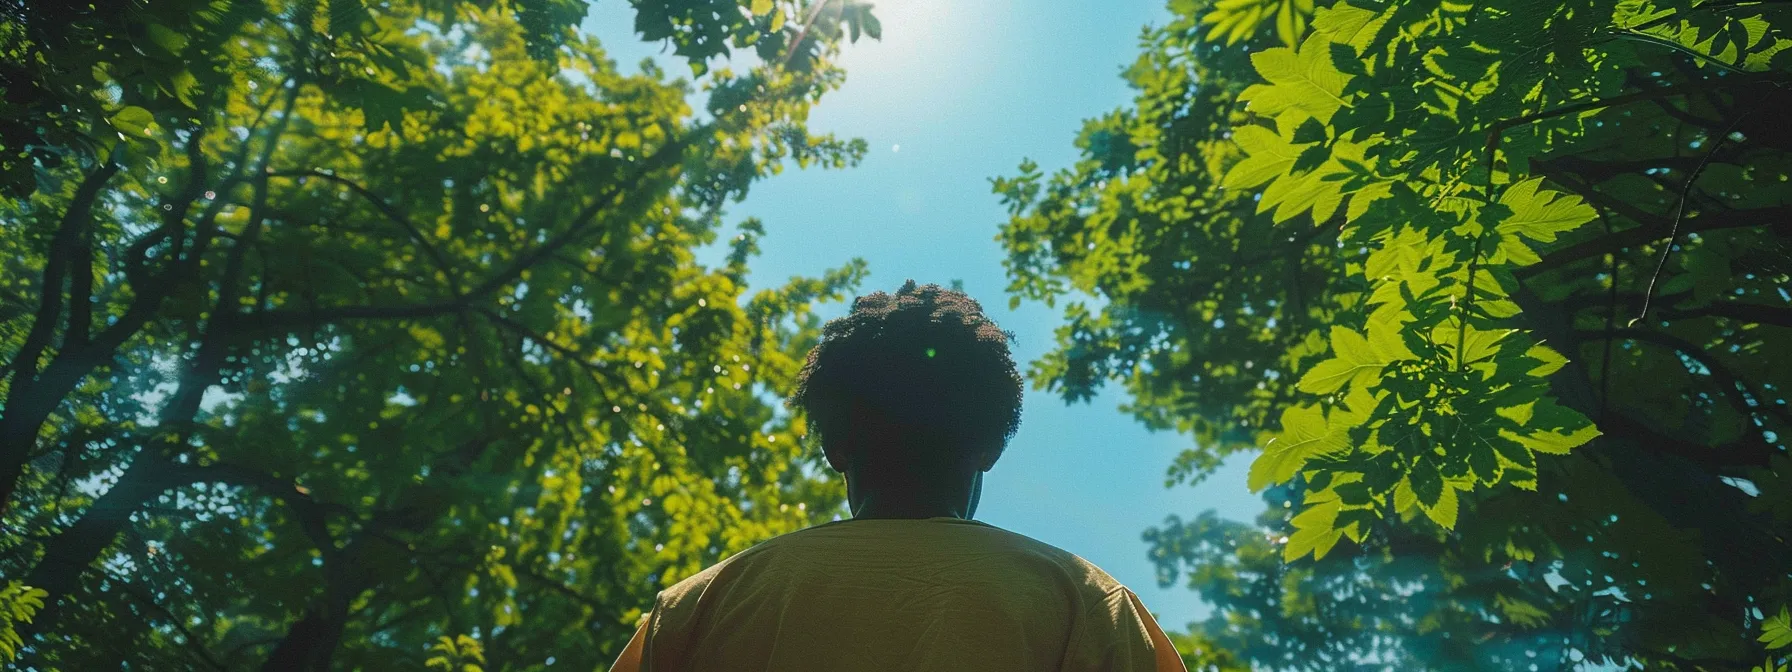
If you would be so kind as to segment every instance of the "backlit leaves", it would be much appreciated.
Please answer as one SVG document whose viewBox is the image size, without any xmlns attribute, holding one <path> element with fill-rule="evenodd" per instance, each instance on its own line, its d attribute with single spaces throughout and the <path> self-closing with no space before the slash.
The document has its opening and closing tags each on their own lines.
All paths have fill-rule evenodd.
<svg viewBox="0 0 1792 672">
<path fill-rule="evenodd" d="M 1782 606 L 1779 613 L 1762 622 L 1762 634 L 1757 639 L 1771 649 L 1777 649 L 1792 645 L 1792 611 L 1789 611 L 1788 607 Z"/>
<path fill-rule="evenodd" d="M 1275 34 L 1285 44 L 1292 45 L 1305 31 L 1310 16 L 1314 9 L 1314 0 L 1218 0 L 1202 19 L 1200 23 L 1209 26 L 1209 39 L 1220 40 L 1230 46 L 1255 33 L 1264 26 L 1273 22 Z"/>
<path fill-rule="evenodd" d="M 1791 12 L 1783 3 L 1613 1 L 1589 3 L 1336 2 L 1315 9 L 1308 33 L 1287 40 L 1267 22 L 1274 3 L 1177 0 L 1169 27 L 1151 32 L 1128 77 L 1135 104 L 1089 123 L 1082 138 L 1126 138 L 1086 147 L 1082 162 L 1046 178 L 1034 164 L 1004 186 L 1013 219 L 1003 228 L 1017 300 L 1084 291 L 1105 300 L 1099 312 L 1081 305 L 1034 377 L 1071 400 L 1110 378 L 1127 384 L 1127 410 L 1152 428 L 1190 432 L 1200 445 L 1177 459 L 1178 473 L 1207 468 L 1243 444 L 1261 449 L 1246 481 L 1273 506 L 1252 530 L 1268 539 L 1179 552 L 1203 569 L 1194 586 L 1222 608 L 1203 632 L 1266 669 L 1326 670 L 1354 664 L 1413 669 L 1507 669 L 1522 655 L 1671 669 L 1695 659 L 1740 670 L 1761 659 L 1737 631 L 1754 625 L 1739 604 L 1781 604 L 1792 547 L 1785 456 L 1792 425 L 1786 322 L 1785 125 L 1763 114 L 1792 106 L 1785 92 Z M 1436 586 L 1433 593 L 1380 611 L 1363 597 L 1390 594 L 1380 581 Z M 1123 245 L 1088 247 L 1129 226 L 1137 233 Z"/>
<path fill-rule="evenodd" d="M 1343 96 L 1351 77 L 1338 71 L 1332 63 L 1328 40 L 1322 35 L 1315 33 L 1308 36 L 1297 48 L 1277 47 L 1253 54 L 1251 60 L 1258 73 L 1268 83 L 1251 86 L 1239 95 L 1239 100 L 1247 102 L 1249 111 L 1268 117 L 1276 117 L 1290 109 L 1299 110 L 1323 122 L 1329 120 L 1339 109 L 1350 105 Z"/>
<path fill-rule="evenodd" d="M 1271 484 L 1284 481 L 1292 477 L 1313 455 L 1347 448 L 1346 437 L 1329 429 L 1323 410 L 1316 406 L 1291 406 L 1283 412 L 1281 419 L 1282 434 L 1265 446 L 1263 453 L 1252 463 L 1248 478 L 1248 487 L 1254 492 Z"/>
<path fill-rule="evenodd" d="M 705 79 L 712 115 L 693 112 L 690 86 L 649 65 L 624 74 L 595 40 L 572 31 L 588 4 L 579 0 L 522 0 L 513 3 L 173 1 L 115 11 L 32 7 L 55 42 L 31 46 L 21 78 L 50 88 L 8 90 L 4 145 L 31 167 L 4 184 L 24 197 L 0 199 L 0 361 L 0 455 L 11 469 L 0 573 L 16 579 L 0 595 L 0 651 L 33 669 L 248 669 L 310 660 L 301 667 L 359 669 L 596 668 L 612 660 L 655 591 L 766 538 L 834 516 L 845 491 L 808 460 L 803 423 L 767 401 L 786 388 L 820 329 L 812 305 L 842 297 L 866 275 L 862 262 L 749 292 L 744 279 L 764 228 L 751 218 L 731 228 L 723 206 L 789 164 L 852 165 L 864 145 L 806 131 L 809 109 L 842 78 L 828 62 L 845 30 L 879 34 L 867 3 L 850 3 L 850 17 L 820 15 L 791 69 L 773 60 Z M 694 30 L 740 17 L 702 2 L 671 2 L 672 9 L 711 13 Z M 70 387 L 51 393 L 17 385 L 48 370 Z M 724 236 L 731 255 L 701 265 L 694 252 Z M 339 634 L 321 651 L 317 629 Z"/>
<path fill-rule="evenodd" d="M 1365 389 L 1373 389 L 1379 381 L 1382 370 L 1392 362 L 1417 358 L 1403 343 L 1398 332 L 1400 325 L 1381 322 L 1371 324 L 1367 337 L 1345 327 L 1333 326 L 1331 332 L 1332 358 L 1320 362 L 1304 374 L 1298 385 L 1300 390 L 1313 394 L 1328 394 L 1348 384 Z"/>
<path fill-rule="evenodd" d="M 1518 234 L 1542 243 L 1554 243 L 1559 234 L 1570 231 L 1596 218 L 1596 212 L 1579 197 L 1539 188 L 1543 181 L 1542 177 L 1534 177 L 1517 182 L 1502 191 L 1498 202 L 1510 208 L 1510 214 L 1499 219 L 1494 229 L 1504 234 Z"/>
<path fill-rule="evenodd" d="M 10 662 L 15 659 L 20 648 L 24 643 L 19 634 L 20 627 L 31 621 L 34 615 L 44 606 L 42 598 L 48 595 L 45 591 L 25 585 L 15 580 L 7 583 L 0 591 L 0 662 Z"/>
</svg>

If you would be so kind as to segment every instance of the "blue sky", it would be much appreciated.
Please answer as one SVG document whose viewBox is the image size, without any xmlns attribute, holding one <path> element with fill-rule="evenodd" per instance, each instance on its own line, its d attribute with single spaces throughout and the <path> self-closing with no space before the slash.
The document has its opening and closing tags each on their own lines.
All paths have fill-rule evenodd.
<svg viewBox="0 0 1792 672">
<path fill-rule="evenodd" d="M 729 209 L 729 222 L 757 215 L 768 228 L 748 280 L 754 289 L 779 284 L 794 275 L 815 276 L 856 256 L 868 260 L 870 276 L 859 292 L 893 291 L 907 278 L 944 285 L 956 277 L 1000 325 L 1017 333 L 1015 354 L 1022 367 L 1049 350 L 1060 311 L 1030 302 L 1009 311 L 998 230 L 1006 215 L 987 180 L 1012 173 L 1023 158 L 1033 158 L 1047 171 L 1067 166 L 1077 158 L 1072 142 L 1083 120 L 1128 103 L 1132 95 L 1118 75 L 1136 57 L 1141 28 L 1168 21 L 1162 0 L 881 0 L 875 10 L 883 25 L 883 40 L 848 45 L 841 61 L 848 74 L 843 88 L 826 96 L 811 115 L 811 130 L 866 139 L 871 149 L 859 167 L 837 171 L 791 170 L 756 185 L 746 201 Z M 1194 592 L 1180 586 L 1158 589 L 1141 533 L 1174 512 L 1186 519 L 1210 508 L 1231 519 L 1251 520 L 1264 505 L 1244 487 L 1248 456 L 1236 458 L 1198 487 L 1162 488 L 1164 469 L 1192 439 L 1172 433 L 1150 433 L 1117 409 L 1125 393 L 1112 385 L 1090 403 L 1067 406 L 1051 394 L 1028 390 L 1020 430 L 987 478 L 977 518 L 1068 550 L 1100 566 L 1136 592 L 1168 630 L 1209 613 Z M 632 12 L 626 0 L 597 0 L 584 24 L 627 72 L 646 56 L 672 74 L 691 72 L 662 45 L 642 43 L 632 31 Z M 822 318 L 837 317 L 846 305 L 824 305 Z"/>
</svg>

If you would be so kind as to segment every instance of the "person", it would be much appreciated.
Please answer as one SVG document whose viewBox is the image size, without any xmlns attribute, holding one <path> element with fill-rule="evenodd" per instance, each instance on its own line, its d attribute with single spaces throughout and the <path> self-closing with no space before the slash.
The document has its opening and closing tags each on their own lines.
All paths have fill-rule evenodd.
<svg viewBox="0 0 1792 672">
<path fill-rule="evenodd" d="M 1019 425 L 1023 386 L 1008 349 L 1013 333 L 1000 330 L 964 292 L 908 281 L 893 295 L 880 291 L 855 299 L 849 315 L 829 321 L 798 375 L 788 407 L 803 411 L 830 467 L 844 475 L 851 516 L 763 541 L 661 591 L 613 666 L 613 672 L 962 670 L 984 672 L 1056 671 L 1187 672 L 1182 659 L 1137 595 L 1098 567 L 1070 552 L 975 519 L 985 473 L 992 468 Z"/>
</svg>

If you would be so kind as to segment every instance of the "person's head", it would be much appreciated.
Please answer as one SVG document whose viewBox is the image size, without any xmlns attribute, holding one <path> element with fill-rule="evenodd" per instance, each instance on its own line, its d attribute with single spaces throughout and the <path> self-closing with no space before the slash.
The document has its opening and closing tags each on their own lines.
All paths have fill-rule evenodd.
<svg viewBox="0 0 1792 672">
<path fill-rule="evenodd" d="M 969 516 L 980 493 L 981 474 L 992 467 L 1019 426 L 1023 384 L 1008 349 L 1013 333 L 1001 330 L 983 314 L 980 305 L 962 292 L 909 280 L 893 295 L 880 291 L 856 298 L 849 315 L 827 322 L 818 344 L 809 353 L 786 406 L 806 411 L 809 432 L 821 446 L 831 467 L 846 475 L 855 516 L 868 494 L 885 501 L 929 501 L 955 498 L 969 487 Z"/>
</svg>

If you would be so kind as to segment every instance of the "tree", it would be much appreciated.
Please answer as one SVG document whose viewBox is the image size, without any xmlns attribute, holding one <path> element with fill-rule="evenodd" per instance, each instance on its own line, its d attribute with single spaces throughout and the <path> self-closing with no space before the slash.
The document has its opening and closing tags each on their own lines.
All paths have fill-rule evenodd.
<svg viewBox="0 0 1792 672">
<path fill-rule="evenodd" d="M 811 304 L 841 298 L 865 274 L 862 261 L 746 297 L 743 277 L 763 226 L 742 221 L 723 268 L 698 266 L 691 250 L 716 239 L 726 204 L 787 162 L 840 167 L 856 163 L 865 145 L 806 132 L 807 109 L 844 76 L 829 62 L 844 31 L 878 33 L 866 6 L 752 2 L 737 9 L 803 18 L 785 25 L 720 18 L 736 48 L 770 40 L 806 46 L 748 72 L 708 72 L 708 109 L 699 117 L 685 102 L 692 85 L 645 64 L 641 76 L 622 76 L 595 42 L 574 33 L 583 1 L 378 3 L 340 0 L 68 8 L 7 8 L 8 82 L 34 97 L 7 97 L 7 160 L 26 162 L 26 196 L 2 206 L 0 498 L 5 504 L 0 573 L 17 580 L 0 593 L 27 666 L 75 670 L 129 664 L 148 668 L 389 669 L 481 661 L 488 670 L 599 665 L 615 657 L 654 591 L 767 537 L 806 526 L 840 508 L 845 493 L 799 445 L 804 426 L 774 403 L 820 331 Z M 668 38 L 682 46 L 711 26 L 701 21 Z M 697 64 L 725 52 L 691 53 Z"/>
<path fill-rule="evenodd" d="M 1030 371 L 1037 385 L 1077 401 L 1108 379 L 1124 380 L 1133 399 L 1124 408 L 1152 428 L 1190 432 L 1198 444 L 1171 464 L 1168 482 L 1199 482 L 1227 455 L 1258 447 L 1250 487 L 1289 490 L 1265 520 L 1281 559 L 1227 553 L 1246 531 L 1210 520 L 1148 531 L 1161 564 L 1194 564 L 1194 582 L 1221 610 L 1203 632 L 1223 643 L 1227 621 L 1258 613 L 1259 637 L 1377 642 L 1369 650 L 1428 666 L 1509 669 L 1517 661 L 1627 661 L 1658 669 L 1733 669 L 1758 662 L 1757 624 L 1792 597 L 1788 383 L 1787 329 L 1792 327 L 1792 230 L 1785 227 L 1789 144 L 1772 111 L 1792 101 L 1787 8 L 1773 3 L 1598 2 L 1459 5 L 1349 1 L 1307 12 L 1301 4 L 1173 1 L 1173 23 L 1144 33 L 1142 57 L 1125 75 L 1138 93 L 1130 106 L 1087 122 L 1077 141 L 1083 159 L 1048 179 L 1032 162 L 993 184 L 1013 215 L 1002 231 L 1014 298 L 1053 301 L 1073 290 L 1103 299 L 1098 311 L 1071 300 L 1056 348 Z M 1369 609 L 1352 601 L 1407 582 L 1427 598 Z M 1248 646 L 1235 650 L 1270 668 L 1325 668 Z"/>
</svg>

